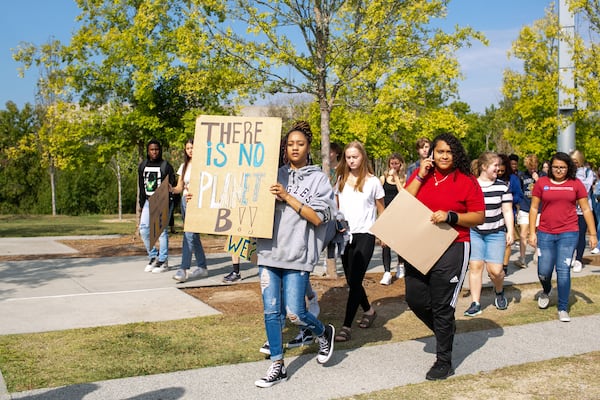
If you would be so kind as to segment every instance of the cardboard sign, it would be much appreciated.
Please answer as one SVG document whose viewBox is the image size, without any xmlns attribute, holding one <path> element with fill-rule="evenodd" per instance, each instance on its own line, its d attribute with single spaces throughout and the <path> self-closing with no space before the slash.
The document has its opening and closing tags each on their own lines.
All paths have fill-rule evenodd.
<svg viewBox="0 0 600 400">
<path fill-rule="evenodd" d="M 446 223 L 435 224 L 430 221 L 432 211 L 405 190 L 401 190 L 376 221 L 370 230 L 374 234 L 387 245 L 422 273 L 427 274 L 432 267 L 452 243 L 459 233 Z"/>
<path fill-rule="evenodd" d="M 256 257 L 256 240 L 251 238 L 234 236 L 228 236 L 224 248 L 225 251 L 238 256 L 247 260 L 255 263 Z"/>
<path fill-rule="evenodd" d="M 169 178 L 168 176 L 163 179 L 161 184 L 148 199 L 149 205 L 150 247 L 154 245 L 163 231 L 168 227 L 170 217 L 169 212 L 169 192 L 168 188 L 169 184 Z"/>
<path fill-rule="evenodd" d="M 275 201 L 275 197 L 269 192 L 269 187 L 277 182 L 277 176 L 281 131 L 281 119 L 266 117 L 241 117 L 201 115 L 196 121 L 194 144 L 189 191 L 192 195 L 192 200 L 188 202 L 184 227 L 185 231 L 203 233 L 263 238 L 272 237 Z"/>
</svg>

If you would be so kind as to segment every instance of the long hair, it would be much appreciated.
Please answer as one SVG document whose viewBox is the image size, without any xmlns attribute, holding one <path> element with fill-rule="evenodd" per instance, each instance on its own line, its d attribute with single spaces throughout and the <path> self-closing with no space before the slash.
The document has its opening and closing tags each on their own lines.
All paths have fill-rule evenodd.
<svg viewBox="0 0 600 400">
<path fill-rule="evenodd" d="M 464 174 L 468 176 L 473 176 L 470 169 L 471 165 L 470 160 L 464 149 L 462 143 L 453 135 L 449 133 L 442 133 L 435 137 L 432 143 L 430 150 L 430 155 L 432 154 L 438 142 L 442 141 L 449 145 L 453 158 L 453 163 L 455 168 Z"/>
<path fill-rule="evenodd" d="M 387 171 L 389 171 L 391 167 L 390 166 L 390 162 L 395 159 L 399 161 L 401 164 L 400 168 L 398 171 L 398 175 L 402 184 L 404 184 L 404 183 L 406 179 L 406 166 L 404 158 L 399 153 L 395 152 L 388 157 L 387 162 Z"/>
<path fill-rule="evenodd" d="M 184 161 L 182 172 L 182 176 L 185 176 L 185 173 L 190 162 L 192 158 L 188 156 L 187 152 L 185 149 L 185 148 L 187 145 L 188 144 L 192 144 L 193 146 L 194 140 L 193 138 L 188 138 L 184 145 Z"/>
<path fill-rule="evenodd" d="M 336 170 L 336 174 L 338 185 L 338 191 L 342 191 L 350 174 L 350 169 L 346 163 L 345 154 L 348 149 L 353 148 L 357 149 L 362 154 L 362 161 L 358 171 L 359 172 L 355 189 L 362 192 L 365 180 L 368 175 L 373 174 L 373 170 L 370 164 L 364 145 L 358 141 L 353 141 L 345 146 L 343 153 L 342 159 Z"/>
<path fill-rule="evenodd" d="M 567 164 L 567 170 L 566 179 L 577 179 L 576 176 L 577 167 L 569 155 L 563 152 L 557 152 L 550 160 L 550 166 L 549 170 L 548 175 L 550 179 L 555 179 L 553 170 L 552 165 L 555 160 L 561 161 Z"/>
</svg>

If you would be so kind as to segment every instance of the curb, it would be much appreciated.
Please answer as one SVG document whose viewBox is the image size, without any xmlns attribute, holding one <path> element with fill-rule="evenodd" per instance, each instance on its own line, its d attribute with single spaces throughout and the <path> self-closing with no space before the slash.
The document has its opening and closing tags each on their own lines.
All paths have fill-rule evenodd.
<svg viewBox="0 0 600 400">
<path fill-rule="evenodd" d="M 7 389 L 5 381 L 2 374 L 1 369 L 0 372 L 0 400 L 9 400 L 12 398 L 11 397 Z"/>
</svg>

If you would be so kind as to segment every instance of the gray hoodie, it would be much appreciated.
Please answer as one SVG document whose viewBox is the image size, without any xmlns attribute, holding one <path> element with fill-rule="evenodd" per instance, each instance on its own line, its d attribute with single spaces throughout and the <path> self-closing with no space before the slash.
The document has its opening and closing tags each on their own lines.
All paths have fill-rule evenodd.
<svg viewBox="0 0 600 400">
<path fill-rule="evenodd" d="M 325 245 L 325 238 L 328 222 L 332 219 L 335 212 L 334 194 L 328 176 L 317 166 L 309 165 L 297 170 L 292 169 L 287 165 L 283 165 L 278 172 L 278 182 L 284 186 L 291 195 L 314 210 L 319 216 L 323 222 L 317 227 L 299 215 L 293 208 L 283 201 L 276 201 L 272 239 L 259 238 L 257 241 L 258 265 L 311 272 L 319 260 L 319 256 Z"/>
</svg>

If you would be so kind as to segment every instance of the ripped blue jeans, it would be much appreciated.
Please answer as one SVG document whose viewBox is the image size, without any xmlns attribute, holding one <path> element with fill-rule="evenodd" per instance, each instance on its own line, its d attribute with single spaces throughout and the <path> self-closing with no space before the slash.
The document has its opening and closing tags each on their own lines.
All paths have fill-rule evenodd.
<svg viewBox="0 0 600 400">
<path fill-rule="evenodd" d="M 554 268 L 556 267 L 558 298 L 558 311 L 567 311 L 571 285 L 570 272 L 571 264 L 577 244 L 579 232 L 566 232 L 558 234 L 552 234 L 541 232 L 537 232 L 537 242 L 539 254 L 538 261 L 538 277 L 543 288 L 544 293 L 549 293 L 551 289 L 551 281 Z"/>
<path fill-rule="evenodd" d="M 282 332 L 286 314 L 293 324 L 310 329 L 315 336 L 323 335 L 325 327 L 315 316 L 308 312 L 306 308 L 305 297 L 310 273 L 305 271 L 293 270 L 263 266 L 259 266 L 259 274 L 264 310 L 264 319 L 267 337 L 271 354 L 270 360 L 275 361 L 283 359 L 283 341 Z"/>
</svg>

